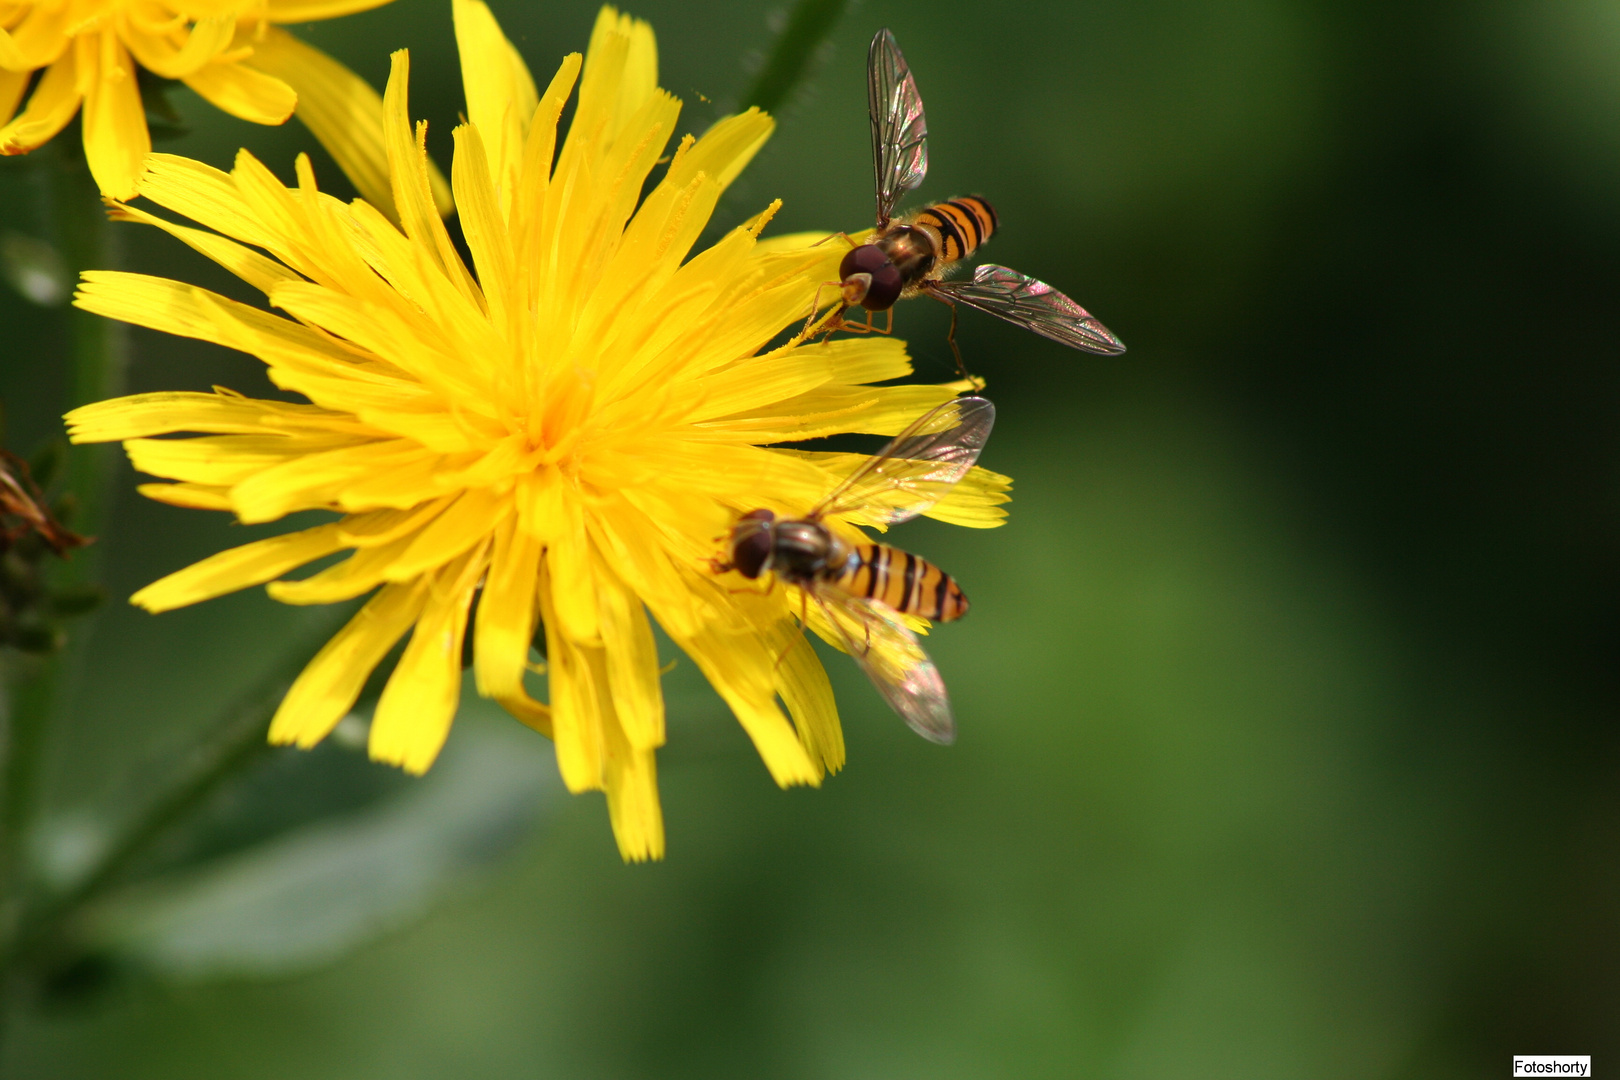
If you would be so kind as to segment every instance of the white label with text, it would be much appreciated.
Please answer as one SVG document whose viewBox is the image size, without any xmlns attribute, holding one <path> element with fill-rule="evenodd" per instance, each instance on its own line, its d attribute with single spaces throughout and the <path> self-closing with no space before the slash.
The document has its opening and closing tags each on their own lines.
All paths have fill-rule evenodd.
<svg viewBox="0 0 1620 1080">
<path fill-rule="evenodd" d="M 1591 1076 L 1591 1057 L 1574 1055 L 1514 1055 L 1512 1077 L 1561 1078 L 1587 1078 Z"/>
</svg>

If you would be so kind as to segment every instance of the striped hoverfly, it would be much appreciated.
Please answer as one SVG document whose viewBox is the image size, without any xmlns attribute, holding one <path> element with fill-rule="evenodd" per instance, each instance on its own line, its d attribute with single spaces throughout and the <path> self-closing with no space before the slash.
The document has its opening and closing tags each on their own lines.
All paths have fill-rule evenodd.
<svg viewBox="0 0 1620 1080">
<path fill-rule="evenodd" d="M 997 229 L 997 215 L 984 198 L 971 195 L 934 204 L 897 219 L 892 212 L 900 195 L 919 186 L 927 174 L 927 131 L 923 106 L 913 75 L 888 28 L 876 33 L 868 55 L 868 98 L 875 180 L 877 227 L 867 243 L 853 246 L 839 267 L 839 302 L 816 332 L 844 330 L 874 331 L 872 313 L 889 312 L 888 332 L 892 330 L 892 306 L 900 299 L 926 294 L 953 308 L 949 340 L 958 368 L 966 372 L 955 340 L 957 304 L 984 311 L 1070 347 L 1104 355 L 1123 354 L 1125 345 L 1083 307 L 1045 283 L 998 264 L 980 265 L 969 280 L 943 280 L 955 263 L 972 255 Z M 856 305 L 868 312 L 865 325 L 848 323 L 843 313 Z"/>
<path fill-rule="evenodd" d="M 812 601 L 832 630 L 832 635 L 911 728 L 925 738 L 945 745 L 955 740 L 955 724 L 943 680 L 901 615 L 946 622 L 960 618 L 969 608 L 961 589 L 947 573 L 920 557 L 882 543 L 846 541 L 824 523 L 828 516 L 857 514 L 868 521 L 888 525 L 907 521 L 934 506 L 975 464 L 992 428 L 995 411 L 990 400 L 965 396 L 946 402 L 919 418 L 842 482 L 804 518 L 779 518 L 768 508 L 745 513 L 730 530 L 727 561 L 715 563 L 717 572 L 736 570 L 750 580 L 768 573 L 801 590 L 805 607 L 800 622 L 807 622 Z"/>
</svg>

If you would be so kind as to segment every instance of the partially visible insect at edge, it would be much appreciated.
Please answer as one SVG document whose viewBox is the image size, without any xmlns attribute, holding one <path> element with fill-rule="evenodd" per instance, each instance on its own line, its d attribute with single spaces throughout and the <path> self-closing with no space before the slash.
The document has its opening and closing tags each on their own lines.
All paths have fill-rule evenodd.
<svg viewBox="0 0 1620 1080">
<path fill-rule="evenodd" d="M 949 574 L 920 557 L 882 543 L 845 541 L 823 522 L 829 516 L 853 514 L 887 526 L 908 520 L 932 508 L 975 464 L 991 430 L 996 410 L 990 400 L 969 396 L 948 401 L 918 419 L 846 479 L 804 518 L 779 518 L 770 509 L 756 509 L 741 516 L 728 537 L 728 560 L 716 563 L 716 571 L 736 570 L 750 580 L 768 573 L 803 591 L 806 621 L 810 602 L 816 604 L 845 648 L 891 706 L 916 733 L 945 745 L 955 741 L 955 724 L 943 679 L 900 614 L 947 622 L 960 618 L 969 608 L 965 596 Z"/>
<path fill-rule="evenodd" d="M 867 244 L 853 246 L 839 267 L 839 302 L 817 327 L 814 309 L 806 326 L 806 336 L 840 330 L 873 332 L 872 312 L 887 310 L 892 331 L 892 307 L 898 300 L 926 294 L 952 307 L 952 320 L 948 338 L 958 369 L 967 374 L 955 339 L 957 303 L 983 311 L 1074 348 L 1105 355 L 1123 354 L 1126 346 L 1098 320 L 1070 298 L 1041 281 L 1000 265 L 979 265 L 970 281 L 942 280 L 958 261 L 972 255 L 997 229 L 997 213 L 985 198 L 970 195 L 931 205 L 898 219 L 892 213 L 900 195 L 919 186 L 927 174 L 927 132 L 923 105 L 912 74 L 889 29 L 877 32 L 868 51 L 868 93 L 875 178 L 877 229 Z M 865 325 L 847 322 L 842 315 L 855 305 L 867 311 Z M 812 309 L 820 308 L 819 290 Z"/>
</svg>

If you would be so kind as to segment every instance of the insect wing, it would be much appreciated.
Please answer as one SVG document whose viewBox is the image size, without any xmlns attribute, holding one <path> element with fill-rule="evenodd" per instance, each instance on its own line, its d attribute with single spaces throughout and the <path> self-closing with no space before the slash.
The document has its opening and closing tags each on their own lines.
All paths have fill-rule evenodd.
<svg viewBox="0 0 1620 1080">
<path fill-rule="evenodd" d="M 988 439 L 995 417 L 994 405 L 987 399 L 972 396 L 949 400 L 918 419 L 834 489 L 811 516 L 860 512 L 881 525 L 890 525 L 912 519 L 935 505 L 973 467 Z"/>
<path fill-rule="evenodd" d="M 926 122 L 922 103 L 913 76 L 890 31 L 886 28 L 879 31 L 870 44 L 868 62 L 869 113 L 871 125 L 878 227 L 882 228 L 888 224 L 899 195 L 921 185 L 927 171 Z"/>
<path fill-rule="evenodd" d="M 954 719 L 943 679 L 914 634 L 886 605 L 853 597 L 827 586 L 814 594 L 823 613 L 836 631 L 846 650 L 889 704 L 914 732 L 933 742 L 949 746 L 956 738 Z"/>
<path fill-rule="evenodd" d="M 1125 351 L 1125 345 L 1099 321 L 1072 299 L 1043 282 L 1002 266 L 987 264 L 977 268 L 972 281 L 935 282 L 930 287 L 940 298 L 960 303 L 1007 320 L 1048 338 L 1078 349 L 1105 355 L 1118 355 Z"/>
</svg>

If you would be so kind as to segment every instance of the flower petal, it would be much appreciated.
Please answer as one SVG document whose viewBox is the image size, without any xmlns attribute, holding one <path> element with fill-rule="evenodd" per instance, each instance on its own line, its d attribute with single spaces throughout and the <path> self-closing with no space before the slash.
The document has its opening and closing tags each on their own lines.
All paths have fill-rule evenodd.
<svg viewBox="0 0 1620 1080">
<path fill-rule="evenodd" d="M 187 483 L 149 483 L 136 486 L 137 492 L 155 501 L 183 508 L 226 511 L 230 510 L 229 487 L 191 484 Z"/>
<path fill-rule="evenodd" d="M 266 401 L 217 390 L 213 393 L 160 392 L 132 395 L 80 407 L 65 415 L 71 441 L 78 443 L 108 442 L 182 432 L 223 434 L 234 433 L 244 434 L 301 431 L 328 434 L 335 430 L 361 431 L 348 415 L 298 403 Z"/>
<path fill-rule="evenodd" d="M 372 759 L 401 766 L 407 773 L 422 774 L 433 764 L 448 734 L 459 698 L 463 639 L 473 590 L 488 561 L 488 542 L 466 553 L 430 577 L 429 596 L 409 642 L 378 703 L 371 726 L 369 750 Z"/>
<path fill-rule="evenodd" d="M 465 492 L 416 536 L 409 548 L 388 571 L 388 580 L 403 581 L 445 565 L 483 539 L 491 536 L 510 512 L 510 502 L 485 489 L 473 489 Z"/>
<path fill-rule="evenodd" d="M 511 203 L 519 186 L 526 132 L 539 100 L 534 80 L 517 51 L 506 38 L 483 0 L 454 0 L 453 15 L 469 121 L 479 132 L 488 157 L 486 166 L 503 221 L 510 215 Z"/>
<path fill-rule="evenodd" d="M 582 106 L 587 97 L 600 100 L 607 110 L 609 141 L 656 91 L 658 82 L 656 40 L 650 24 L 619 12 L 609 4 L 600 9 L 586 54 L 587 84 L 581 91 Z M 594 79 L 591 72 L 593 65 L 596 69 Z"/>
<path fill-rule="evenodd" d="M 604 783 L 611 823 L 621 856 L 627 861 L 636 862 L 662 858 L 665 852 L 665 835 L 657 787 L 656 764 L 653 751 L 634 748 L 619 723 L 609 722 L 604 725 L 607 736 Z"/>
<path fill-rule="evenodd" d="M 599 686 L 594 678 L 587 652 L 559 631 L 551 599 L 552 585 L 549 567 L 543 564 L 538 579 L 537 590 L 546 637 L 546 670 L 549 689 L 551 717 L 559 770 L 566 786 L 574 794 L 603 787 L 603 750 L 606 737 L 602 729 L 604 706 L 611 709 L 611 697 L 606 686 Z"/>
<path fill-rule="evenodd" d="M 813 764 L 830 772 L 838 772 L 845 763 L 845 744 L 834 697 L 827 675 L 811 644 L 801 632 L 785 621 L 779 625 L 781 633 L 790 639 L 775 673 L 777 690 L 792 716 L 801 741 Z"/>
<path fill-rule="evenodd" d="M 454 131 L 455 149 L 452 176 L 460 220 L 478 275 L 479 284 L 489 305 L 490 319 L 497 331 L 508 331 L 510 317 L 517 314 L 508 302 L 514 277 L 514 262 L 510 239 L 500 204 L 500 192 L 491 184 L 491 171 L 479 128 L 474 125 L 460 125 Z"/>
<path fill-rule="evenodd" d="M 413 137 L 408 111 L 409 56 L 407 49 L 392 53 L 392 68 L 384 97 L 383 128 L 384 144 L 389 164 L 394 206 L 406 235 L 431 257 L 452 283 L 467 297 L 475 295 L 476 287 L 454 247 L 435 207 L 424 146 L 425 125 Z"/>
<path fill-rule="evenodd" d="M 32 72 L 26 70 L 12 71 L 0 68 L 0 130 L 12 119 L 31 80 Z"/>
<path fill-rule="evenodd" d="M 284 81 L 240 63 L 210 63 L 183 78 L 183 82 L 200 96 L 221 110 L 242 120 L 267 125 L 280 125 L 292 116 L 297 102 L 297 92 Z"/>
<path fill-rule="evenodd" d="M 795 730 L 775 703 L 775 659 L 760 638 L 747 630 L 756 624 L 737 610 L 730 624 L 711 626 L 685 638 L 676 639 L 729 706 L 753 742 L 772 777 L 782 787 L 802 784 L 819 785 L 822 773 L 811 761 Z"/>
<path fill-rule="evenodd" d="M 383 545 L 358 549 L 347 558 L 309 577 L 295 581 L 272 581 L 266 587 L 269 595 L 278 602 L 294 605 L 328 604 L 352 599 L 368 592 L 385 582 L 388 569 L 409 546 L 414 537 L 404 536 Z"/>
<path fill-rule="evenodd" d="M 236 33 L 237 17 L 233 11 L 197 19 L 185 33 L 185 42 L 177 48 L 169 35 L 145 33 L 126 23 L 121 38 L 142 67 L 166 79 L 180 79 L 193 74 L 230 46 Z"/>
<path fill-rule="evenodd" d="M 337 551 L 343 546 L 337 523 L 331 523 L 310 529 L 274 537 L 226 550 L 152 583 L 133 595 L 129 602 L 153 613 L 170 610 L 219 596 L 268 581 L 294 568 Z"/>
<path fill-rule="evenodd" d="M 79 82 L 79 58 L 77 49 L 68 52 L 48 68 L 32 92 L 23 111 L 0 129 L 0 154 L 8 155 L 28 152 L 43 144 L 62 130 L 78 111 L 83 97 Z"/>
<path fill-rule="evenodd" d="M 299 23 L 326 20 L 373 9 L 384 5 L 391 0 L 268 0 L 267 7 L 268 18 L 274 23 Z"/>
<path fill-rule="evenodd" d="M 278 27 L 270 27 L 254 43 L 254 53 L 245 63 L 252 68 L 282 80 L 298 94 L 295 114 L 331 155 L 362 197 L 397 222 L 383 138 L 383 99 L 370 84 L 342 64 Z M 449 185 L 431 161 L 427 165 L 436 211 L 445 216 L 453 210 Z"/>
<path fill-rule="evenodd" d="M 495 531 L 491 565 L 477 612 L 475 640 L 475 675 L 480 695 L 494 698 L 525 722 L 533 724 L 543 720 L 550 735 L 550 711 L 530 697 L 522 683 L 537 618 L 536 591 L 541 549 L 536 539 L 520 528 L 516 514 L 508 516 Z"/>
<path fill-rule="evenodd" d="M 751 416 L 710 420 L 698 426 L 698 437 L 711 437 L 717 440 L 763 443 L 796 441 L 849 432 L 895 436 L 921 414 L 955 396 L 952 386 L 908 385 L 884 387 L 848 386 L 821 388 L 753 411 Z"/>
<path fill-rule="evenodd" d="M 612 577 L 607 565 L 601 565 L 597 572 L 600 634 L 611 647 L 604 649 L 606 670 L 616 715 L 630 745 L 638 750 L 649 751 L 665 742 L 664 709 L 656 644 L 641 599 Z"/>
<path fill-rule="evenodd" d="M 284 238 L 265 223 L 243 197 L 231 175 L 200 162 L 169 154 L 155 153 L 146 158 L 146 169 L 139 181 L 139 193 L 156 204 L 244 243 L 263 248 L 285 262 L 291 257 L 291 248 Z"/>
<path fill-rule="evenodd" d="M 351 490 L 379 477 L 406 470 L 413 463 L 438 463 L 440 459 L 407 439 L 365 440 L 332 438 L 323 446 L 312 445 L 282 459 L 253 465 L 248 453 L 226 461 L 242 470 L 229 481 L 210 480 L 204 475 L 182 475 L 173 471 L 154 474 L 201 482 L 233 482 L 232 504 L 239 519 L 246 523 L 271 522 L 297 510 L 340 507 L 352 510 L 371 509 L 375 506 L 356 506 L 349 497 Z M 163 440 L 125 443 L 129 448 L 139 444 L 146 452 L 137 468 L 150 463 L 159 447 L 187 447 L 205 440 L 194 439 L 185 441 Z M 212 455 L 200 465 L 218 469 Z M 170 470 L 178 468 L 165 456 L 161 464 Z M 242 441 L 246 436 L 226 437 Z M 423 500 L 413 498 L 407 506 Z"/>
<path fill-rule="evenodd" d="M 1001 507 L 1010 500 L 1011 478 L 975 465 L 938 503 L 924 512 L 924 516 L 966 527 L 991 528 L 1004 524 L 1008 513 Z M 773 447 L 774 453 L 797 457 L 823 468 L 834 478 L 843 479 L 869 460 L 869 455 L 807 451 Z M 849 515 L 854 524 L 879 526 L 878 514 L 868 520 L 859 515 Z M 901 494 L 893 505 L 899 505 L 905 498 Z"/>
<path fill-rule="evenodd" d="M 279 284 L 303 280 L 295 272 L 247 247 L 215 234 L 180 226 L 121 203 L 113 203 L 108 216 L 113 220 L 140 222 L 160 228 L 226 269 L 237 277 L 267 294 Z"/>
<path fill-rule="evenodd" d="M 417 618 L 429 595 L 425 582 L 385 586 L 320 651 L 300 674 L 279 706 L 269 728 L 269 742 L 276 744 L 296 744 L 307 749 L 323 739 L 353 706 L 372 671 Z"/>
<path fill-rule="evenodd" d="M 70 4 L 32 4 L 21 22 L 7 30 L 0 30 L 0 68 L 11 71 L 28 72 L 56 62 L 67 50 L 72 40 L 67 32 Z"/>
</svg>

